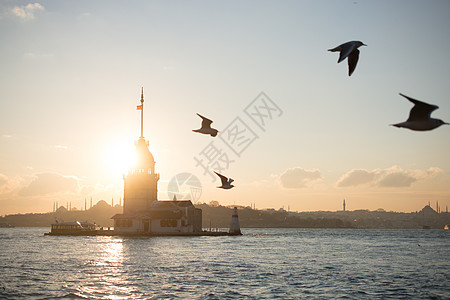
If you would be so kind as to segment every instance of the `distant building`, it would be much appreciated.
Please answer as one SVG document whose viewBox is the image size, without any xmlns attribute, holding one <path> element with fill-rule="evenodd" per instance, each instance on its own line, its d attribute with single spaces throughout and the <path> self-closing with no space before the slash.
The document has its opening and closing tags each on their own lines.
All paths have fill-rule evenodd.
<svg viewBox="0 0 450 300">
<path fill-rule="evenodd" d="M 118 233 L 156 234 L 175 233 L 193 233 L 202 231 L 202 213 L 201 209 L 195 208 L 190 200 L 177 201 L 175 197 L 172 201 L 159 201 L 157 197 L 159 174 L 155 172 L 155 160 L 148 148 L 149 144 L 143 137 L 143 118 L 144 98 L 142 89 L 140 104 L 136 109 L 141 110 L 141 135 L 135 144 L 137 157 L 136 164 L 129 169 L 128 174 L 124 175 L 124 184 L 123 213 L 113 216 L 114 222 L 114 231 Z"/>
<path fill-rule="evenodd" d="M 437 217 L 438 217 L 438 212 L 433 209 L 430 205 L 426 205 L 420 212 L 421 213 L 423 218 L 426 219 L 433 219 Z"/>
<path fill-rule="evenodd" d="M 419 218 L 421 225 L 422 223 L 423 228 L 435 228 L 437 227 L 435 223 L 436 223 L 439 218 L 439 215 L 437 211 L 433 210 L 430 205 L 426 205 L 419 213 Z"/>
</svg>

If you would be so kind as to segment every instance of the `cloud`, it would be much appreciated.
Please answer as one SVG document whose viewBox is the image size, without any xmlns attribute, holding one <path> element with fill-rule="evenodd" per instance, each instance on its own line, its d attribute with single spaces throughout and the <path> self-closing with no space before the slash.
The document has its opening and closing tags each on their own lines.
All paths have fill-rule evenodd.
<svg viewBox="0 0 450 300">
<path fill-rule="evenodd" d="M 54 145 L 50 146 L 51 148 L 63 150 L 67 150 L 68 148 L 68 146 L 62 145 Z"/>
<path fill-rule="evenodd" d="M 17 177 L 9 177 L 5 175 L 0 173 L 0 195 L 8 194 L 9 193 L 16 189 L 20 184 L 21 180 L 21 178 Z"/>
<path fill-rule="evenodd" d="M 336 184 L 337 187 L 353 187 L 363 185 L 382 187 L 408 187 L 418 181 L 425 180 L 435 176 L 443 171 L 438 168 L 430 168 L 427 170 L 404 170 L 397 166 L 392 167 L 387 169 L 376 169 L 371 171 L 358 169 L 351 170 L 341 177 Z"/>
<path fill-rule="evenodd" d="M 37 3 L 30 3 L 25 6 L 17 6 L 13 7 L 11 11 L 13 15 L 25 21 L 32 20 L 35 18 L 35 14 L 38 12 L 43 11 L 45 10 L 43 6 L 41 4 Z"/>
<path fill-rule="evenodd" d="M 82 18 L 87 18 L 91 16 L 91 13 L 87 12 L 83 13 L 79 16 Z"/>
<path fill-rule="evenodd" d="M 32 60 L 40 60 L 51 59 L 55 56 L 54 55 L 53 53 L 41 53 L 27 52 L 23 54 L 24 58 L 31 61 Z"/>
<path fill-rule="evenodd" d="M 351 170 L 342 176 L 340 180 L 337 182 L 337 186 L 340 187 L 356 186 L 372 182 L 374 181 L 376 175 L 372 170 L 372 172 L 365 170 Z"/>
<path fill-rule="evenodd" d="M 2 174 L 0 174 L 0 188 L 1 188 L 7 185 L 8 181 L 8 177 L 6 175 Z"/>
<path fill-rule="evenodd" d="M 82 184 L 84 185 L 81 185 L 79 190 L 79 194 L 85 197 L 87 196 L 91 196 L 94 194 L 101 194 L 109 191 L 112 190 L 113 185 L 109 185 L 97 184 L 91 185 L 93 184 L 86 184 L 88 185 Z"/>
<path fill-rule="evenodd" d="M 68 177 L 53 173 L 40 173 L 42 174 L 37 174 L 35 179 L 27 186 L 22 189 L 19 193 L 19 195 L 24 196 L 38 196 L 58 193 L 65 192 L 76 192 L 78 188 L 78 180 L 73 177 Z"/>
<path fill-rule="evenodd" d="M 405 172 L 397 172 L 393 173 L 387 174 L 378 181 L 378 186 L 383 187 L 407 187 L 412 185 L 412 183 L 416 182 L 418 179 L 410 175 Z"/>
<path fill-rule="evenodd" d="M 318 180 L 322 179 L 322 177 L 319 170 L 307 170 L 298 167 L 292 168 L 287 170 L 279 176 L 280 183 L 282 187 L 287 188 L 293 189 L 304 188 L 309 186 Z"/>
<path fill-rule="evenodd" d="M 80 190 L 80 194 L 84 196 L 91 195 L 94 193 L 95 193 L 96 189 L 95 186 L 90 186 L 84 185 L 86 186 L 82 186 Z"/>
</svg>

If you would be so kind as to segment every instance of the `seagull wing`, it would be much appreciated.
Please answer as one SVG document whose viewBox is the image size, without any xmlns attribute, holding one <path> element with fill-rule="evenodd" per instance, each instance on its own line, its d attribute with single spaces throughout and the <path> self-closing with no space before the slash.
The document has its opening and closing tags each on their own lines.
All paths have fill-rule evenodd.
<svg viewBox="0 0 450 300">
<path fill-rule="evenodd" d="M 338 63 L 339 63 L 349 56 L 352 52 L 354 49 L 354 42 L 348 42 L 338 46 L 341 48 L 340 53 L 339 60 L 338 58 Z"/>
<path fill-rule="evenodd" d="M 211 127 L 211 125 L 213 121 L 197 113 L 198 116 L 202 118 L 202 123 L 201 127 L 204 129 L 210 129 Z"/>
<path fill-rule="evenodd" d="M 359 55 L 360 51 L 358 49 L 354 49 L 350 54 L 348 57 L 349 77 L 350 76 L 351 76 L 355 69 L 358 61 L 359 59 Z"/>
<path fill-rule="evenodd" d="M 429 104 L 415 99 L 407 96 L 400 93 L 400 95 L 404 97 L 414 104 L 414 107 L 411 109 L 409 117 L 407 121 L 414 121 L 427 120 L 429 119 L 432 112 L 433 111 L 439 108 L 438 106 Z"/>
<path fill-rule="evenodd" d="M 222 185 L 226 185 L 228 180 L 228 178 L 223 175 L 220 174 L 214 171 L 214 173 L 220 177 Z"/>
</svg>

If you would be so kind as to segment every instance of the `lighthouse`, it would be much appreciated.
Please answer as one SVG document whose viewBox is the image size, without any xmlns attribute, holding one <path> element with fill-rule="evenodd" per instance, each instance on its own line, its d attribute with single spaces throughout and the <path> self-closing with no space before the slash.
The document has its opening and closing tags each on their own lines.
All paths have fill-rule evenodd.
<svg viewBox="0 0 450 300">
<path fill-rule="evenodd" d="M 235 235 L 242 235 L 240 228 L 240 226 L 238 216 L 237 207 L 234 207 L 232 215 L 232 217 L 230 225 L 229 233 Z"/>
</svg>

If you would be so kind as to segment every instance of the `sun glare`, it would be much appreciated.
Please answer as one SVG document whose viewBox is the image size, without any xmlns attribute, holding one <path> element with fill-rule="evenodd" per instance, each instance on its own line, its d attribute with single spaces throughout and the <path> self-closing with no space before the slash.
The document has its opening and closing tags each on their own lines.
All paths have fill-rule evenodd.
<svg viewBox="0 0 450 300">
<path fill-rule="evenodd" d="M 116 176 L 116 175 L 120 176 L 126 173 L 131 166 L 136 162 L 136 157 L 134 145 L 133 141 L 127 141 L 119 141 L 111 142 L 105 150 L 104 161 L 106 165 L 108 170 L 113 173 L 112 175 Z"/>
</svg>

